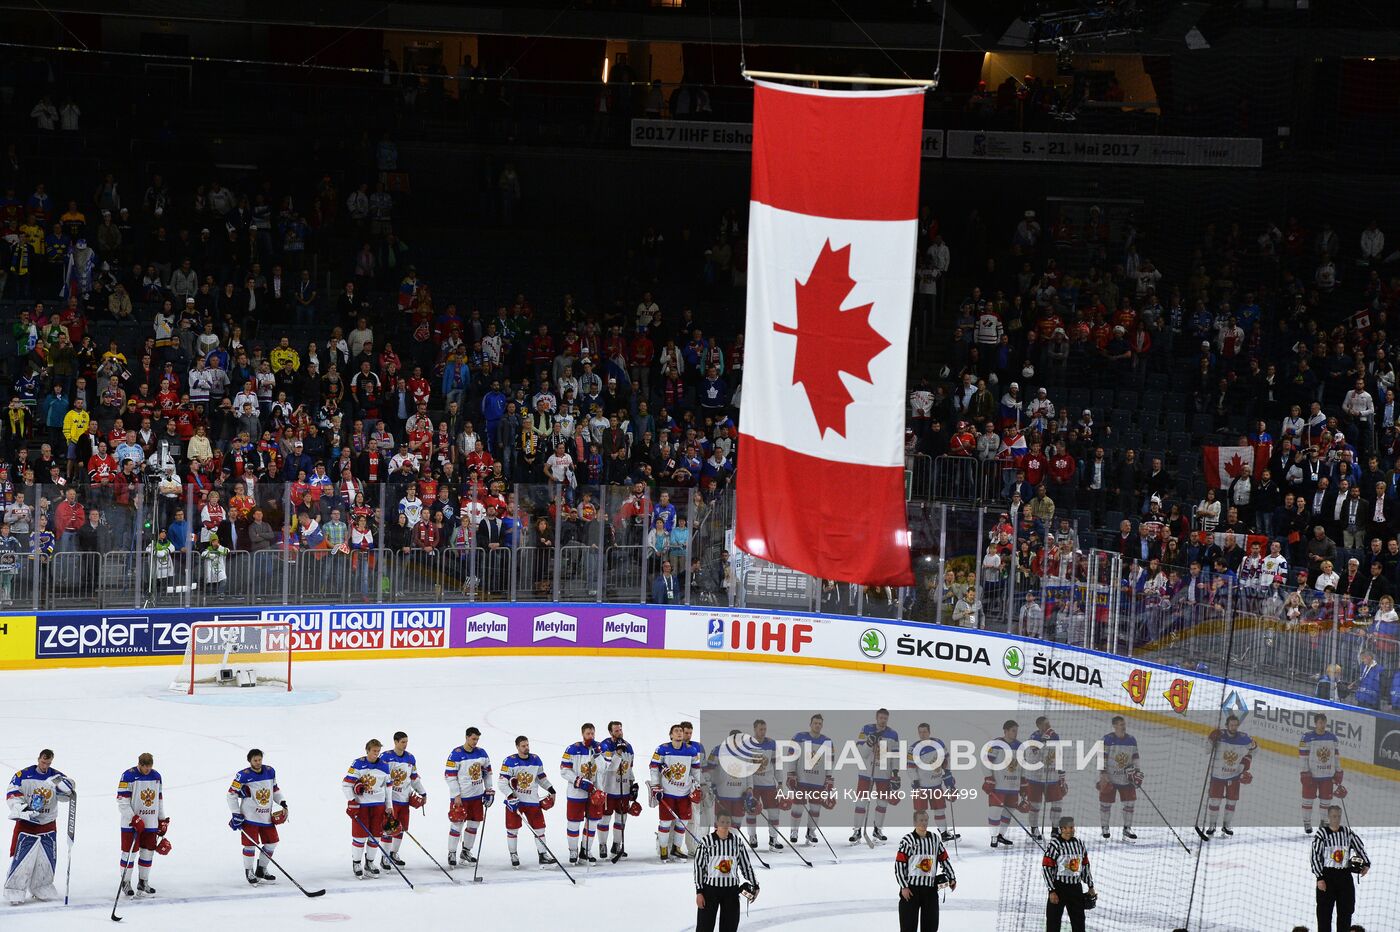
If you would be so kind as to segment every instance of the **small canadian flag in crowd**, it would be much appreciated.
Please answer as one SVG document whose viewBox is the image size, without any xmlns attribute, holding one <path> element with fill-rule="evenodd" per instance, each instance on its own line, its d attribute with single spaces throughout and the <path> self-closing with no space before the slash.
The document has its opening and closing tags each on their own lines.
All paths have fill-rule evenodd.
<svg viewBox="0 0 1400 932">
<path fill-rule="evenodd" d="M 747 354 L 741 408 L 736 543 L 750 554 L 819 577 L 869 585 L 912 585 L 904 491 L 904 397 L 916 243 L 923 91 L 838 92 L 758 83 L 755 87 L 752 184 L 748 259 Z"/>
<path fill-rule="evenodd" d="M 1227 488 L 1237 478 L 1246 475 L 1258 478 L 1267 464 L 1271 453 L 1271 444 L 1254 444 L 1256 445 L 1203 447 L 1203 466 L 1207 486 L 1211 488 Z"/>
</svg>

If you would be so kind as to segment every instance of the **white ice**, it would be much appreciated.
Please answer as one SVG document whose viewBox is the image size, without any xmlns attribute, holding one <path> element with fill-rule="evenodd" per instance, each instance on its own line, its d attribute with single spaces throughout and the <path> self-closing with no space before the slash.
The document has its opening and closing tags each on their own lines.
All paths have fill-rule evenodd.
<svg viewBox="0 0 1400 932">
<path fill-rule="evenodd" d="M 589 927 L 678 932 L 695 927 L 690 865 L 658 863 L 654 844 L 654 809 L 628 822 L 628 861 L 574 870 L 574 888 L 557 868 L 539 869 L 528 837 L 521 836 L 522 869 L 509 868 L 499 806 L 489 816 L 479 885 L 459 869 L 456 887 L 407 839 L 401 851 L 414 892 L 393 873 L 366 882 L 353 879 L 340 779 L 369 736 L 387 741 L 395 730 L 406 730 L 430 796 L 409 829 L 442 862 L 448 841 L 442 763 L 469 724 L 482 728 L 482 744 L 498 763 L 519 733 L 552 769 L 582 721 L 621 720 L 639 753 L 664 741 L 666 725 L 709 708 L 916 709 L 1016 708 L 1014 693 L 801 665 L 581 657 L 481 658 L 297 664 L 294 693 L 210 688 L 190 698 L 168 692 L 169 666 L 14 672 L 0 677 L 0 768 L 9 773 L 32 762 L 41 746 L 57 751 L 55 765 L 76 778 L 81 798 L 70 904 L 32 904 L 0 909 L 0 929 L 95 929 L 106 922 L 119 876 L 116 777 L 144 751 L 152 752 L 165 781 L 172 853 L 158 858 L 151 878 L 159 896 L 118 904 L 131 926 L 211 932 L 249 928 L 314 928 L 324 923 L 387 921 L 404 928 L 437 929 L 452 921 L 550 930 L 586 919 Z M 910 820 L 907 802 L 891 812 L 888 843 L 874 850 L 846 843 L 847 831 L 832 825 L 826 832 L 841 861 L 837 865 L 825 847 L 801 849 L 816 866 L 804 868 L 791 851 L 762 852 L 773 868 L 761 871 L 762 893 L 741 928 L 819 932 L 895 926 L 894 844 Z M 1043 928 L 1043 894 L 1025 875 L 1030 853 L 1023 835 L 1013 854 L 989 849 L 981 802 L 959 803 L 958 890 L 945 898 L 942 929 L 996 930 L 999 900 L 1014 889 L 1028 897 L 1027 914 L 1014 928 Z M 327 888 L 325 897 L 307 900 L 283 878 L 272 889 L 245 884 L 237 835 L 228 828 L 224 791 L 254 745 L 264 750 L 292 807 L 275 858 L 307 888 Z M 1174 843 L 1163 828 L 1147 828 L 1134 854 L 1097 860 L 1103 904 L 1090 927 L 1116 929 L 1112 893 L 1129 885 L 1115 876 L 1114 863 L 1144 871 Z M 1283 842 L 1245 841 L 1232 856 L 1267 870 L 1296 872 L 1307 885 L 1306 863 L 1283 867 Z M 561 806 L 547 814 L 549 845 L 561 859 L 568 849 Z M 1252 928 L 1250 920 L 1233 910 L 1235 921 L 1218 928 Z M 1300 899 L 1301 914 L 1281 927 L 1307 921 L 1306 899 Z M 1286 858 L 1298 862 L 1296 842 Z"/>
</svg>

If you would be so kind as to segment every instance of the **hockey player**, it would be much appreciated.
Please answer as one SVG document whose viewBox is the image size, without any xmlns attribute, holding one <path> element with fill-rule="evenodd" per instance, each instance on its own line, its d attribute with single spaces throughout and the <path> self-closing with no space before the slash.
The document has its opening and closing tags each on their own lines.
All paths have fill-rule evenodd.
<svg viewBox="0 0 1400 932">
<path fill-rule="evenodd" d="M 698 787 L 697 776 L 700 763 L 695 752 L 694 746 L 685 740 L 683 727 L 677 723 L 670 728 L 670 741 L 659 745 L 653 754 L 649 769 L 649 785 L 651 805 L 660 808 L 657 835 L 658 854 L 664 863 L 673 856 L 679 859 L 687 859 L 680 847 L 692 815 L 692 805 L 701 793 Z"/>
<path fill-rule="evenodd" d="M 685 840 L 686 851 L 693 856 L 697 839 L 705 837 L 713 824 L 714 812 L 714 794 L 710 783 L 708 770 L 709 759 L 703 744 L 693 739 L 694 725 L 689 721 L 682 721 L 683 739 L 692 746 L 700 761 L 699 770 L 697 774 L 697 785 L 701 792 L 699 800 L 693 806 L 693 820 L 695 826 Z"/>
<path fill-rule="evenodd" d="M 854 815 L 857 823 L 849 839 L 852 844 L 863 840 L 867 816 L 867 807 L 873 803 L 875 811 L 874 822 L 871 832 L 873 839 L 880 841 L 888 840 L 882 830 L 890 791 L 899 789 L 899 778 L 892 770 L 893 762 L 889 759 L 894 744 L 898 742 L 898 733 L 888 726 L 889 714 L 887 709 L 882 708 L 876 711 L 874 723 L 863 725 L 858 737 L 862 769 L 857 785 L 857 801 Z"/>
<path fill-rule="evenodd" d="M 1312 834 L 1312 817 L 1313 799 L 1319 799 L 1329 803 L 1334 797 L 1343 798 L 1348 794 L 1343 784 L 1344 777 L 1338 737 L 1328 728 L 1327 715 L 1317 712 L 1313 717 L 1314 728 L 1302 736 L 1299 745 L 1301 772 L 1303 826 L 1305 833 Z"/>
<path fill-rule="evenodd" d="M 1026 790 L 1033 838 L 1038 841 L 1044 840 L 1043 826 L 1049 824 L 1052 836 L 1062 813 L 1061 803 L 1068 792 L 1061 751 L 1058 747 L 1046 747 L 1046 743 L 1060 741 L 1047 716 L 1041 715 L 1035 720 L 1036 730 L 1031 734 L 1025 755 L 1028 766 L 1026 770 Z M 1044 803 L 1048 803 L 1048 820 L 1042 819 Z M 1031 763 L 1040 765 L 1032 768 Z"/>
<path fill-rule="evenodd" d="M 1211 750 L 1211 765 L 1206 836 L 1214 836 L 1218 825 L 1225 836 L 1234 835 L 1231 827 L 1240 791 L 1240 785 L 1252 782 L 1251 766 L 1253 753 L 1258 747 L 1248 734 L 1239 730 L 1240 720 L 1235 714 L 1230 714 L 1226 721 L 1226 728 L 1213 730 L 1208 739 Z M 1222 825 L 1220 821 L 1221 802 L 1223 798 L 1225 811 Z"/>
<path fill-rule="evenodd" d="M 508 845 L 512 866 L 518 868 L 517 835 L 523 823 L 528 823 L 535 839 L 540 865 L 554 864 L 555 860 L 547 852 L 543 841 L 545 828 L 543 812 L 553 807 L 557 793 L 548 779 L 540 757 L 531 753 L 528 736 L 520 735 L 515 740 L 516 752 L 503 760 L 498 780 L 501 788 L 506 794 L 505 804 L 506 808 L 505 819 Z"/>
<path fill-rule="evenodd" d="M 365 755 L 353 760 L 341 782 L 347 803 L 346 811 L 351 821 L 352 849 L 352 869 L 355 877 L 361 879 L 380 874 L 374 863 L 373 849 L 379 849 L 382 856 L 381 839 L 384 834 L 386 811 L 392 804 L 393 784 L 389 765 L 382 754 L 382 742 L 371 738 L 365 745 Z"/>
<path fill-rule="evenodd" d="M 278 785 L 274 768 L 263 765 L 263 752 L 256 748 L 249 751 L 246 758 L 249 766 L 235 774 L 225 798 L 232 814 L 229 827 L 240 833 L 246 880 L 252 885 L 275 882 L 276 876 L 267 869 L 270 855 L 275 851 L 279 838 L 277 826 L 286 822 L 289 814 L 289 807 Z"/>
<path fill-rule="evenodd" d="M 597 822 L 604 814 L 606 796 L 597 785 L 599 745 L 595 739 L 596 729 L 592 722 L 581 725 L 581 739 L 565 748 L 560 765 L 560 775 L 565 787 L 567 830 L 570 864 L 578 864 L 581 858 L 585 863 L 597 863 L 591 849 Z"/>
<path fill-rule="evenodd" d="M 624 844 L 624 826 L 628 815 L 640 815 L 642 806 L 637 802 L 638 788 L 634 776 L 635 750 L 624 737 L 622 723 L 615 720 L 608 723 L 609 736 L 600 743 L 599 784 L 606 794 L 603 816 L 598 823 L 598 855 L 610 854 L 622 859 L 627 857 Z M 618 833 L 610 848 L 608 838 L 610 825 Z"/>
<path fill-rule="evenodd" d="M 991 848 L 1012 846 L 1013 842 L 1007 837 L 1011 807 L 1024 812 L 1030 811 L 1025 792 L 1025 778 L 1016 755 L 1022 744 L 1018 738 L 1019 726 L 1015 720 L 1006 720 L 1003 725 L 1002 736 L 987 743 L 986 755 L 991 773 L 983 782 L 983 791 L 987 794 L 990 843 Z"/>
<path fill-rule="evenodd" d="M 908 761 L 912 773 L 911 782 L 914 791 L 912 803 L 914 813 L 931 812 L 938 827 L 941 841 L 947 842 L 961 836 L 949 830 L 946 794 L 956 790 L 956 781 L 947 764 L 947 747 L 941 740 L 931 735 L 931 727 L 927 722 L 917 725 L 918 741 L 910 748 Z"/>
<path fill-rule="evenodd" d="M 393 826 L 386 811 L 385 832 L 381 839 L 381 867 L 388 871 L 390 858 L 401 867 L 405 862 L 398 855 L 409 822 L 411 809 L 421 808 L 426 803 L 427 795 L 416 768 L 416 758 L 407 750 L 408 735 L 400 730 L 394 734 L 394 748 L 382 755 L 382 759 L 389 767 L 392 784 L 391 790 Z"/>
<path fill-rule="evenodd" d="M 800 749 L 800 757 L 786 778 L 787 787 L 793 794 L 789 840 L 793 845 L 797 843 L 804 810 L 809 818 L 805 840 L 809 845 L 817 843 L 817 826 L 823 801 L 829 798 L 835 789 L 831 769 L 833 764 L 831 738 L 821 733 L 825 723 L 822 715 L 816 714 L 810 718 L 808 731 L 794 734 L 792 740 Z"/>
<path fill-rule="evenodd" d="M 5 896 L 11 905 L 23 904 L 30 896 L 37 900 L 54 900 L 59 896 L 53 885 L 56 865 L 57 843 L 56 823 L 58 802 L 71 800 L 76 792 L 73 779 L 52 767 L 55 752 L 45 749 L 40 752 L 36 764 L 16 772 L 8 785 L 6 799 L 9 816 L 15 823 L 10 850 L 11 860 L 5 882 Z"/>
<path fill-rule="evenodd" d="M 471 864 L 477 862 L 473 852 L 486 811 L 494 801 L 495 792 L 491 777 L 492 767 L 488 753 L 479 747 L 480 731 L 475 727 L 468 727 L 465 732 L 464 743 L 450 752 L 447 760 L 445 774 L 451 801 L 449 808 L 450 831 L 448 861 L 451 867 L 458 865 L 458 844 L 462 863 Z"/>
<path fill-rule="evenodd" d="M 725 763 L 724 758 L 734 754 L 725 743 L 714 745 L 708 757 L 706 770 L 710 778 L 710 785 L 714 796 L 715 818 L 725 815 L 730 816 L 732 822 L 737 823 L 743 818 L 752 797 L 752 762 L 745 760 L 734 765 Z M 739 729 L 732 729 L 729 734 L 731 738 L 743 734 Z"/>
<path fill-rule="evenodd" d="M 1101 831 L 1104 839 L 1109 838 L 1112 807 L 1115 799 L 1122 802 L 1123 826 L 1123 839 L 1134 840 L 1138 837 L 1132 830 L 1132 822 L 1135 810 L 1136 788 L 1143 782 L 1143 774 L 1139 766 L 1140 761 L 1136 739 L 1127 733 L 1124 716 L 1114 716 L 1111 721 L 1113 731 L 1104 736 L 1104 767 L 1100 772 L 1097 785 L 1099 791 Z"/>
<path fill-rule="evenodd" d="M 781 817 L 778 798 L 778 783 L 777 748 L 775 740 L 768 737 L 766 720 L 758 719 L 753 722 L 754 751 L 756 756 L 757 769 L 752 778 L 752 793 L 757 805 L 751 806 L 745 818 L 748 840 L 751 846 L 757 847 L 757 834 L 756 829 L 760 810 L 768 827 L 768 845 L 770 850 L 782 849 L 783 845 L 779 838 L 779 821 Z"/>
<path fill-rule="evenodd" d="M 170 821 L 164 810 L 162 777 L 153 767 L 153 756 L 149 753 L 141 753 L 136 766 L 125 770 L 119 780 L 116 796 L 122 824 L 121 832 L 123 892 L 127 895 L 154 896 L 156 891 L 148 880 L 155 852 L 165 855 L 171 850 L 171 844 L 165 837 Z M 129 880 L 133 862 L 139 863 L 137 887 L 134 891 Z"/>
</svg>

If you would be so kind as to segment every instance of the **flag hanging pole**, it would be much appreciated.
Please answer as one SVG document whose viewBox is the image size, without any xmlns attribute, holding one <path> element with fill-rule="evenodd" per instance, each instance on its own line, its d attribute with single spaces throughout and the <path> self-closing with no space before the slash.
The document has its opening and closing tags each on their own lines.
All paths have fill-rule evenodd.
<svg viewBox="0 0 1400 932">
<path fill-rule="evenodd" d="M 744 70 L 740 72 L 746 80 L 763 79 L 773 79 L 850 84 L 863 84 L 883 86 L 932 88 L 936 86 L 936 80 L 930 79 L 895 78 L 876 78 L 864 76 L 853 76 L 793 73 L 756 70 Z"/>
</svg>

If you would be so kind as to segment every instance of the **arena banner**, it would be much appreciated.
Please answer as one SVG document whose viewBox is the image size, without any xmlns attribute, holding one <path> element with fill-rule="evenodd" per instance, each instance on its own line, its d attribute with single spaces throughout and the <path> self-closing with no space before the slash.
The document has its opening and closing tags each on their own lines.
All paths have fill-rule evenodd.
<svg viewBox="0 0 1400 932">
<path fill-rule="evenodd" d="M 726 151 L 751 151 L 753 128 L 751 123 L 686 121 L 634 118 L 631 122 L 631 147 Z M 923 158 L 943 158 L 944 131 L 928 129 L 922 132 L 921 154 Z"/>
<path fill-rule="evenodd" d="M 34 633 L 36 625 L 36 615 L 0 615 L 0 663 L 29 660 L 34 654 Z"/>
<path fill-rule="evenodd" d="M 906 368 L 897 350 L 908 342 L 919 199 L 919 147 L 924 98 L 918 89 L 870 92 L 822 91 L 757 82 L 754 96 L 755 128 L 749 221 L 747 324 L 748 353 L 766 364 L 746 370 L 739 423 L 746 457 L 737 477 L 735 543 L 746 552 L 819 578 L 871 585 L 912 585 L 905 502 L 903 445 Z M 843 496 L 811 496 L 811 477 L 817 475 L 831 488 L 860 489 L 862 510 L 855 521 Z"/>
<path fill-rule="evenodd" d="M 944 150 L 947 158 L 963 159 L 1035 161 L 1080 164 L 1101 164 L 1259 168 L 1262 163 L 1262 140 L 1255 138 L 1225 137 L 1153 136 L 1054 133 L 1029 133 L 1004 131 L 950 130 L 946 135 Z"/>
<path fill-rule="evenodd" d="M 543 604 L 506 604 L 453 607 L 448 646 L 453 649 L 468 648 L 475 649 L 549 647 L 662 649 L 665 643 L 665 614 L 663 610 L 644 606 Z"/>
</svg>

